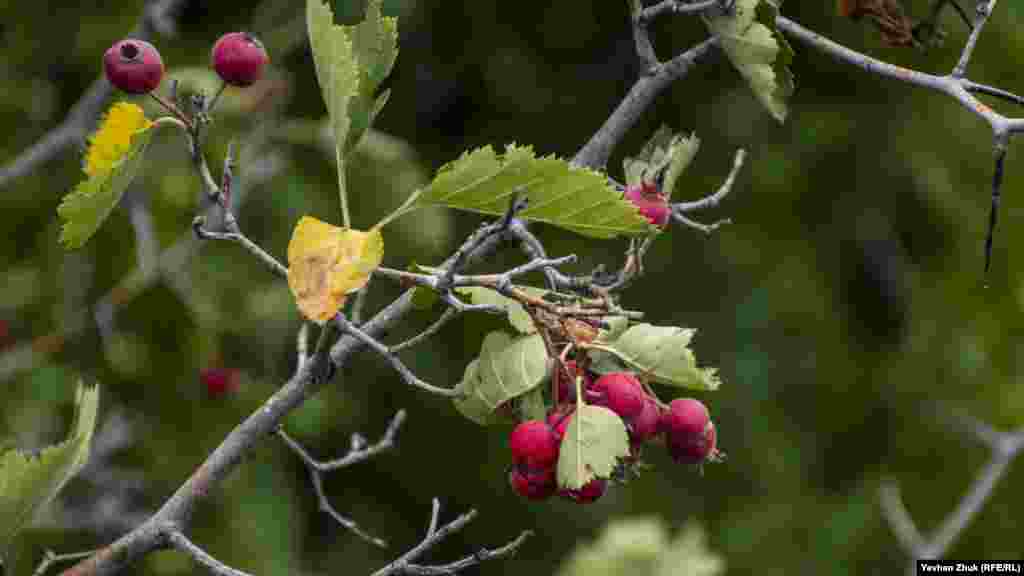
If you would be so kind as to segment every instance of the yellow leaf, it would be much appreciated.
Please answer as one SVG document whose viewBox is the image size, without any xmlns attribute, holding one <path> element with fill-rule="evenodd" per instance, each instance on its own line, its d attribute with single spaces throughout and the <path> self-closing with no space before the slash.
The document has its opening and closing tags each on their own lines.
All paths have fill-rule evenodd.
<svg viewBox="0 0 1024 576">
<path fill-rule="evenodd" d="M 145 116 L 141 107 L 127 102 L 116 102 L 107 112 L 98 130 L 89 137 L 89 145 L 82 170 L 90 177 L 109 172 L 132 151 L 132 139 L 138 132 L 148 130 L 153 124 Z"/>
<path fill-rule="evenodd" d="M 380 265 L 383 257 L 383 239 L 379 229 L 375 228 L 367 232 L 336 227 L 311 217 L 303 216 L 295 227 L 287 252 L 289 267 L 288 282 L 300 312 L 310 320 L 322 324 L 334 317 L 344 304 L 347 295 L 365 286 L 374 270 Z"/>
</svg>

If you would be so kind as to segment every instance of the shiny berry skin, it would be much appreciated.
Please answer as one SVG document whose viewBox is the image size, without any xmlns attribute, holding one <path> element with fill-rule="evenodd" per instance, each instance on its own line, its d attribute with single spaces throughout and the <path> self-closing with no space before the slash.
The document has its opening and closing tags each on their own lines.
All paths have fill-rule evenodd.
<svg viewBox="0 0 1024 576">
<path fill-rule="evenodd" d="M 536 470 L 543 470 L 552 469 L 557 461 L 559 452 L 559 439 L 545 421 L 537 420 L 531 420 L 520 423 L 512 432 L 509 438 L 509 445 L 512 452 L 512 460 L 514 465 L 518 467 L 525 467 Z"/>
<path fill-rule="evenodd" d="M 659 424 L 661 431 L 671 436 L 680 437 L 691 435 L 699 435 L 703 432 L 710 421 L 710 415 L 705 405 L 698 400 L 690 398 L 678 398 L 671 401 L 669 405 L 669 410 L 661 415 Z"/>
<path fill-rule="evenodd" d="M 237 370 L 230 368 L 208 368 L 200 371 L 200 379 L 202 383 L 211 397 L 216 398 L 230 394 L 236 391 L 238 387 L 239 374 Z"/>
<path fill-rule="evenodd" d="M 519 495 L 530 500 L 537 501 L 546 499 L 553 495 L 557 489 L 555 482 L 554 469 L 539 471 L 532 471 L 513 468 L 509 474 L 509 482 L 514 491 Z"/>
<path fill-rule="evenodd" d="M 580 504 L 587 504 L 592 503 L 602 497 L 606 490 L 607 486 L 607 481 L 599 478 L 595 478 L 580 488 L 572 490 L 564 489 L 559 491 L 559 495 L 563 497 L 574 501 Z"/>
<path fill-rule="evenodd" d="M 625 198 L 635 205 L 647 220 L 656 226 L 661 227 L 667 224 L 671 214 L 671 209 L 666 198 L 653 183 L 644 182 L 640 184 L 628 187 L 625 192 Z"/>
<path fill-rule="evenodd" d="M 706 427 L 700 434 L 682 437 L 669 436 L 667 444 L 669 452 L 674 461 L 683 464 L 699 464 L 714 459 L 717 452 L 716 445 L 716 429 L 713 422 L 709 421 Z"/>
<path fill-rule="evenodd" d="M 626 421 L 640 413 L 646 400 L 646 395 L 639 381 L 633 374 L 625 372 L 617 372 L 603 375 L 595 381 L 592 387 L 595 397 L 592 403 L 596 405 L 603 406 L 613 411 Z"/>
<path fill-rule="evenodd" d="M 138 39 L 125 39 L 116 43 L 105 52 L 103 59 L 105 75 L 110 83 L 125 92 L 135 94 L 143 94 L 151 92 L 160 84 L 164 71 L 164 67 L 160 54 L 152 44 Z"/>
<path fill-rule="evenodd" d="M 658 432 L 661 412 L 655 401 L 649 398 L 645 398 L 642 410 L 628 422 L 630 437 L 633 441 L 641 443 L 645 442 L 655 436 Z"/>
<path fill-rule="evenodd" d="M 214 45 L 211 55 L 211 65 L 224 82 L 230 85 L 243 87 L 248 86 L 260 79 L 265 65 L 269 62 L 269 58 L 261 42 L 253 36 L 244 32 L 234 32 L 222 35 Z"/>
</svg>

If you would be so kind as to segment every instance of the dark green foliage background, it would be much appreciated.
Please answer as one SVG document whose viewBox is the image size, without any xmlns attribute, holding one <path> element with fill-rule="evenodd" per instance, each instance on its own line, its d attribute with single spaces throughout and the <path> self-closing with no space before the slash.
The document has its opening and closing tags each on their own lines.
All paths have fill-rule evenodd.
<svg viewBox="0 0 1024 576">
<path fill-rule="evenodd" d="M 985 450 L 940 422 L 934 412 L 960 408 L 1002 427 L 1024 425 L 1019 336 L 1024 332 L 1024 244 L 1017 148 L 1010 149 L 1000 230 L 987 289 L 983 285 L 981 252 L 992 167 L 989 128 L 948 99 L 873 77 L 795 44 L 798 87 L 786 125 L 775 124 L 723 58 L 701 66 L 661 97 L 617 150 L 610 172 L 661 123 L 700 135 L 704 146 L 677 189 L 690 200 L 716 190 L 739 146 L 751 153 L 733 194 L 714 215 L 736 222 L 709 238 L 681 228 L 658 240 L 647 261 L 648 273 L 624 298 L 655 323 L 697 327 L 698 358 L 722 369 L 723 389 L 707 396 L 729 462 L 697 473 L 674 466 L 655 449 L 655 470 L 586 509 L 561 501 L 537 505 L 520 502 L 505 484 L 507 428 L 482 429 L 460 417 L 447 401 L 409 390 L 380 360 L 358 354 L 298 419 L 321 424 L 302 439 L 320 456 L 341 455 L 355 430 L 376 438 L 396 408 L 411 414 L 398 451 L 331 476 L 327 486 L 335 506 L 393 544 L 389 551 L 373 549 L 319 515 L 304 469 L 278 442 L 268 441 L 200 508 L 189 536 L 229 564 L 257 574 L 370 572 L 418 541 L 427 523 L 431 497 L 440 497 L 449 516 L 476 506 L 482 518 L 431 555 L 438 561 L 510 539 L 526 527 L 538 532 L 516 559 L 484 567 L 487 574 L 549 574 L 577 540 L 591 537 L 611 515 L 656 514 L 677 526 L 692 516 L 702 521 L 733 574 L 887 574 L 902 568 L 904 558 L 876 503 L 881 478 L 897 478 L 918 525 L 930 530 L 950 510 L 986 457 Z M 115 462 L 144 474 L 149 509 L 157 507 L 237 423 L 288 377 L 298 316 L 277 282 L 233 244 L 206 244 L 192 274 L 221 321 L 196 321 L 173 290 L 158 284 L 119 312 L 118 329 L 148 343 L 146 361 L 129 377 L 107 364 L 95 330 L 67 342 L 55 364 L 1 384 L 0 431 L 32 445 L 60 437 L 75 373 L 104 382 L 105 407 L 120 406 L 137 419 L 135 442 Z M 422 0 L 386 8 L 401 15 L 401 52 L 390 82 L 393 94 L 376 127 L 412 142 L 429 171 L 474 146 L 515 142 L 570 158 L 605 119 L 640 72 L 623 2 L 470 2 Z M 142 2 L 117 0 L 89 8 L 54 2 L 0 2 L 1 162 L 11 158 L 58 122 L 100 70 L 101 53 L 133 27 Z M 56 205 L 81 177 L 79 151 L 69 150 L 44 168 L 0 191 L 0 272 L 22 266 L 40 270 L 29 296 L 0 285 L 0 314 L 17 342 L 59 329 L 69 284 L 86 283 L 86 302 L 97 299 L 136 263 L 125 211 L 118 211 L 80 255 L 67 257 L 57 246 Z M 177 40 L 156 40 L 168 66 L 205 65 L 211 44 L 223 32 L 248 27 L 265 36 L 274 63 L 292 75 L 289 115 L 314 119 L 324 114 L 307 47 L 272 31 L 301 13 L 301 3 L 269 0 L 261 3 L 189 3 Z M 339 221 L 334 171 L 317 150 L 300 146 L 281 175 L 255 191 L 240 216 L 243 228 L 271 253 L 283 257 L 291 228 L 303 212 Z M 966 34 L 962 25 L 947 17 L 948 46 L 927 53 L 883 48 L 875 31 L 834 17 L 830 2 L 788 2 L 782 13 L 851 47 L 902 65 L 940 73 L 952 68 Z M 1024 514 L 1018 462 L 949 556 L 1020 559 L 1019 518 Z M 179 144 L 165 136 L 144 167 L 160 238 L 166 244 L 185 230 L 195 210 L 165 200 L 174 191 L 189 198 L 199 187 Z M 1021 93 L 1024 13 L 1016 2 L 1001 2 L 970 67 L 974 79 Z M 451 324 L 438 339 L 404 356 L 428 382 L 455 384 L 492 320 L 470 319 Z M 350 188 L 356 225 L 366 227 L 402 200 L 371 166 L 352 166 Z M 621 262 L 623 242 L 588 242 L 557 230 L 536 228 L 553 255 L 580 254 L 585 266 Z M 454 244 L 426 254 L 407 241 L 418 222 L 414 214 L 386 229 L 386 265 L 437 262 Z M 657 52 L 665 59 L 705 37 L 698 20 L 664 17 L 654 28 Z M 207 399 L 196 376 L 218 352 L 223 364 L 243 370 L 242 389 L 232 399 Z M 29 532 L 28 551 L 95 547 L 119 535 L 49 529 Z M 136 568 L 136 574 L 189 574 L 194 568 L 174 553 L 160 553 Z M 255 317 L 245 303 L 252 293 L 268 291 L 280 304 Z M 376 310 L 399 291 L 377 281 L 369 307 Z M 459 215 L 451 238 L 460 240 L 480 222 L 475 215 Z M 209 147 L 216 169 L 231 128 L 225 125 Z M 485 265 L 497 271 L 522 260 L 510 249 Z M 92 278 L 76 277 L 75 257 L 94 262 Z M 430 321 L 423 315 L 388 340 L 396 340 Z M 82 485 L 70 484 L 69 498 L 93 498 Z M 911 0 L 911 13 L 924 14 L 924 0 Z M 359 14 L 356 6 L 338 5 L 341 14 Z"/>
</svg>

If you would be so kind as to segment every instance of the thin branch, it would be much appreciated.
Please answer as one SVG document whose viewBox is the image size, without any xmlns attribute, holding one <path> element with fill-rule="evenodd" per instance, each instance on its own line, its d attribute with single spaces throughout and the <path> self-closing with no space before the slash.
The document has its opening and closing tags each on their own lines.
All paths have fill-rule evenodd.
<svg viewBox="0 0 1024 576">
<path fill-rule="evenodd" d="M 647 23 L 665 14 L 697 14 L 714 7 L 726 4 L 719 0 L 697 0 L 692 2 L 686 3 L 679 0 L 663 0 L 663 1 L 643 9 L 640 15 L 640 21 Z"/>
<path fill-rule="evenodd" d="M 968 65 L 979 37 L 988 19 L 995 7 L 996 0 L 978 0 L 976 7 L 976 14 L 973 26 L 970 34 L 957 63 L 951 73 L 952 78 L 962 78 L 965 74 Z"/>
<path fill-rule="evenodd" d="M 533 532 L 526 531 L 510 543 L 493 550 L 483 549 L 472 555 L 452 563 L 434 566 L 419 565 L 412 563 L 418 558 L 449 536 L 461 530 L 477 516 L 476 510 L 471 510 L 435 530 L 428 530 L 427 536 L 416 546 L 388 565 L 373 573 L 373 576 L 388 576 L 401 574 L 424 575 L 449 575 L 488 560 L 504 557 L 513 554 Z M 437 524 L 435 518 L 439 510 L 439 502 L 435 498 L 431 524 L 431 528 Z"/>
<path fill-rule="evenodd" d="M 172 531 L 167 537 L 170 545 L 179 551 L 185 553 L 215 576 L 251 576 L 247 573 L 233 568 L 221 562 L 190 541 L 181 531 Z"/>
<path fill-rule="evenodd" d="M 0 190 L 9 183 L 30 173 L 40 165 L 54 158 L 66 148 L 82 141 L 95 124 L 97 116 L 114 89 L 112 85 L 102 75 L 95 79 L 79 100 L 74 104 L 62 122 L 47 132 L 37 141 L 0 169 Z M 173 35 L 176 15 L 185 4 L 185 0 L 160 0 L 148 4 L 144 9 L 136 27 L 128 36 L 145 40 L 151 38 L 154 34 Z"/>
<path fill-rule="evenodd" d="M 745 161 L 746 153 L 744 149 L 738 149 L 734 157 L 734 162 L 732 167 L 724 182 L 716 192 L 697 201 L 673 203 L 672 207 L 673 211 L 677 211 L 683 213 L 717 207 L 724 198 L 731 192 L 735 180 Z"/>
<path fill-rule="evenodd" d="M 978 83 L 964 79 L 963 84 L 964 88 L 970 92 L 976 92 L 986 94 L 1006 100 L 1016 104 L 1024 106 L 1024 97 L 1018 95 L 1014 93 L 998 88 Z"/>
<path fill-rule="evenodd" d="M 390 349 L 394 354 L 417 345 L 439 332 L 448 322 L 459 314 L 457 309 L 449 307 L 444 312 L 435 322 L 422 332 L 398 344 L 391 346 Z"/>
<path fill-rule="evenodd" d="M 387 542 L 369 534 L 360 528 L 356 522 L 342 515 L 330 504 L 323 487 L 323 473 L 343 468 L 369 459 L 394 447 L 398 432 L 406 418 L 406 411 L 400 410 L 391 421 L 385 433 L 378 442 L 370 446 L 366 446 L 360 435 L 353 435 L 352 447 L 346 455 L 338 459 L 329 461 L 319 461 L 314 458 L 295 440 L 279 427 L 276 432 L 289 448 L 296 453 L 305 465 L 309 472 L 320 510 L 329 515 L 344 528 L 351 531 L 364 540 L 379 547 L 387 547 Z"/>
<path fill-rule="evenodd" d="M 996 137 L 994 149 L 995 165 L 993 175 L 989 217 L 984 246 L 984 271 L 987 275 L 990 268 L 993 242 L 998 216 L 998 212 L 1001 201 L 1002 185 L 1004 170 L 1004 163 L 1007 151 L 1007 134 Z"/>
<path fill-rule="evenodd" d="M 88 557 L 95 553 L 95 550 L 63 554 L 56 554 L 50 550 L 45 550 L 43 559 L 33 573 L 33 576 L 42 576 L 53 565 L 57 563 L 78 560 Z"/>
<path fill-rule="evenodd" d="M 193 229 L 198 239 L 211 240 L 224 240 L 238 243 L 276 275 L 283 278 L 287 278 L 289 269 L 252 241 L 241 232 L 216 232 L 204 229 L 205 219 L 201 216 L 197 216 L 193 221 Z"/>
</svg>

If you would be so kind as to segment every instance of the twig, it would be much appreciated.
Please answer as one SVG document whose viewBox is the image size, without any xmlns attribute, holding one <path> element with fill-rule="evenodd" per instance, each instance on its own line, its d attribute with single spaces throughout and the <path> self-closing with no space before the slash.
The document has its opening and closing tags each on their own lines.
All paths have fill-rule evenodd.
<svg viewBox="0 0 1024 576">
<path fill-rule="evenodd" d="M 60 154 L 64 149 L 81 141 L 88 133 L 94 125 L 99 112 L 114 89 L 112 85 L 102 75 L 95 79 L 79 100 L 74 104 L 62 122 L 50 130 L 34 143 L 0 169 L 0 190 L 12 181 L 28 174 L 39 166 Z M 184 6 L 186 0 L 159 0 L 150 3 L 145 7 L 136 27 L 128 36 L 145 40 L 157 33 L 170 36 L 174 34 L 176 13 Z"/>
<path fill-rule="evenodd" d="M 326 496 L 323 486 L 323 474 L 364 461 L 394 447 L 398 432 L 406 418 L 406 411 L 399 410 L 389 424 L 385 433 L 378 442 L 370 446 L 366 446 L 360 436 L 354 435 L 351 449 L 346 455 L 338 459 L 329 461 L 319 461 L 312 457 L 297 441 L 293 439 L 281 428 L 277 428 L 277 434 L 301 459 L 309 471 L 313 487 L 317 497 L 320 510 L 328 514 L 343 527 L 370 543 L 380 547 L 387 547 L 386 542 L 365 532 L 352 520 L 338 513 Z"/>
<path fill-rule="evenodd" d="M 56 554 L 50 550 L 45 550 L 43 559 L 33 573 L 34 576 L 41 576 L 54 564 L 61 562 L 65 562 L 77 560 L 87 557 L 95 553 L 95 550 L 63 554 Z"/>
<path fill-rule="evenodd" d="M 241 232 L 213 232 L 204 228 L 205 220 L 202 216 L 197 216 L 193 221 L 193 229 L 198 239 L 209 240 L 226 240 L 238 243 L 261 262 L 272 272 L 282 278 L 287 278 L 289 269 L 252 241 Z"/>
<path fill-rule="evenodd" d="M 396 353 L 419 344 L 437 333 L 452 319 L 459 314 L 457 309 L 450 307 L 445 309 L 444 313 L 432 324 L 426 329 L 420 333 L 400 343 L 390 347 L 392 352 Z"/>
<path fill-rule="evenodd" d="M 1004 475 L 1009 465 L 1024 446 L 1024 428 L 1011 432 L 998 431 L 984 423 L 966 416 L 962 416 L 957 419 L 968 431 L 972 437 L 988 447 L 990 454 L 988 461 L 977 474 L 967 491 L 954 509 L 950 512 L 931 536 L 922 535 L 914 523 L 901 498 L 898 485 L 890 479 L 882 483 L 879 493 L 881 508 L 901 546 L 911 559 L 907 574 L 915 574 L 914 559 L 935 559 L 943 555 L 962 532 L 966 529 L 990 496 L 995 486 Z"/>
<path fill-rule="evenodd" d="M 216 576 L 251 576 L 247 573 L 233 568 L 221 562 L 190 541 L 181 531 L 171 531 L 167 537 L 170 545 L 177 550 L 186 554 L 203 567 Z"/>
<path fill-rule="evenodd" d="M 987 275 L 990 268 L 993 242 L 998 216 L 998 211 L 1001 201 L 1001 194 L 1004 169 L 1004 165 L 1008 144 L 1006 134 L 997 135 L 994 147 L 994 158 L 995 164 L 992 183 L 989 218 L 984 247 L 984 271 Z"/>
<path fill-rule="evenodd" d="M 477 516 L 476 510 L 471 510 L 435 530 L 428 530 L 427 536 L 416 546 L 391 563 L 375 572 L 371 576 L 387 576 L 401 574 L 409 574 L 422 576 L 443 574 L 450 575 L 481 562 L 512 555 L 533 532 L 525 531 L 517 538 L 504 546 L 493 550 L 483 549 L 476 553 L 453 563 L 435 566 L 413 564 L 415 560 L 449 536 L 461 530 Z M 439 511 L 439 502 L 435 499 L 430 527 L 436 526 L 436 517 Z"/>
<path fill-rule="evenodd" d="M 970 92 L 978 92 L 996 97 L 1024 106 L 1024 97 L 1018 95 L 1014 93 L 998 88 L 978 83 L 964 79 L 963 84 L 964 88 Z"/>
<path fill-rule="evenodd" d="M 957 63 L 951 73 L 951 77 L 959 79 L 963 77 L 970 60 L 979 37 L 984 27 L 996 4 L 996 0 L 978 0 L 976 7 L 976 14 L 973 26 L 970 34 Z"/>
</svg>

